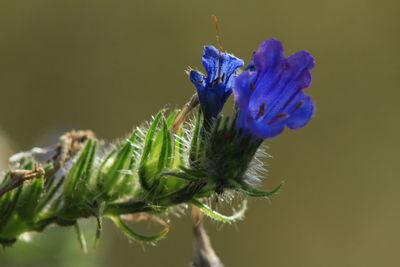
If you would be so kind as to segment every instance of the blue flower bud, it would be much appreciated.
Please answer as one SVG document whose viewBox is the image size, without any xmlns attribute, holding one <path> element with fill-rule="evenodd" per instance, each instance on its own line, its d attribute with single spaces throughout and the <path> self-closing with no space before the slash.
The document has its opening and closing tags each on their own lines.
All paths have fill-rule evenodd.
<svg viewBox="0 0 400 267">
<path fill-rule="evenodd" d="M 202 62 L 207 74 L 207 76 L 197 71 L 193 70 L 190 73 L 190 81 L 196 86 L 202 111 L 203 111 L 206 121 L 212 118 L 216 118 L 221 111 L 225 103 L 232 92 L 232 88 L 235 76 L 234 75 L 238 68 L 244 65 L 244 61 L 228 53 L 221 52 L 213 46 L 205 46 L 203 51 Z"/>
</svg>

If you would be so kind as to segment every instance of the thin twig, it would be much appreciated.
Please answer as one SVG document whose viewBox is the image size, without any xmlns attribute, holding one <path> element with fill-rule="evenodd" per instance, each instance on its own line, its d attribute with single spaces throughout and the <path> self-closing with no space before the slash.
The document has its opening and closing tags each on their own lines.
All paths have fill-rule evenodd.
<svg viewBox="0 0 400 267">
<path fill-rule="evenodd" d="M 51 148 L 55 153 L 51 153 L 50 149 L 42 148 L 35 148 L 30 151 L 17 153 L 10 158 L 10 163 L 15 163 L 25 157 L 33 157 L 37 155 L 51 154 L 53 158 L 44 161 L 50 161 L 54 164 L 51 169 L 45 171 L 36 164 L 33 170 L 10 170 L 8 182 L 0 188 L 0 197 L 4 194 L 20 186 L 24 183 L 38 177 L 44 176 L 45 182 L 46 182 L 69 160 L 79 152 L 84 146 L 89 138 L 95 137 L 95 135 L 92 131 L 88 130 L 86 131 L 70 131 L 61 136 L 57 145 Z"/>
<path fill-rule="evenodd" d="M 172 128 L 174 132 L 178 132 L 182 124 L 186 117 L 199 103 L 199 99 L 197 94 L 194 94 L 188 102 L 183 106 L 181 111 L 180 112 L 177 116 L 173 123 L 173 124 Z"/>
<path fill-rule="evenodd" d="M 223 267 L 223 265 L 212 247 L 209 236 L 207 234 L 204 228 L 203 221 L 203 217 L 202 213 L 200 209 L 192 205 L 192 212 L 193 234 L 194 238 L 193 242 L 192 259 L 192 267 Z"/>
<path fill-rule="evenodd" d="M 36 164 L 33 170 L 15 170 L 10 172 L 8 181 L 5 185 L 0 188 L 0 197 L 4 194 L 20 186 L 24 183 L 38 177 L 41 177 L 45 175 L 45 171 L 41 168 L 39 168 Z"/>
</svg>

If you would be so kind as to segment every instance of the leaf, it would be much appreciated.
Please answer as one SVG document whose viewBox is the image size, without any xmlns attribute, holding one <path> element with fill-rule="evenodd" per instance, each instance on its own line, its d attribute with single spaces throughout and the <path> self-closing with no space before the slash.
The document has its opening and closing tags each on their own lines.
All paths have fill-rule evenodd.
<svg viewBox="0 0 400 267">
<path fill-rule="evenodd" d="M 172 147 L 171 133 L 170 132 L 166 120 L 162 118 L 163 124 L 158 132 L 154 142 L 147 158 L 140 166 L 139 174 L 142 185 L 149 191 L 155 192 L 159 184 L 159 180 L 157 180 L 157 176 L 163 169 L 167 168 L 171 165 Z"/>
<path fill-rule="evenodd" d="M 87 181 L 91 175 L 94 163 L 95 156 L 97 149 L 97 142 L 93 139 L 89 139 L 80 154 L 76 162 L 71 169 L 67 178 L 65 181 L 64 194 L 65 198 L 74 198 L 83 199 L 83 194 L 88 189 L 84 187 L 87 186 Z"/>
<path fill-rule="evenodd" d="M 120 193 L 120 187 L 117 185 L 124 182 L 123 181 L 128 175 L 125 171 L 129 170 L 130 165 L 132 159 L 133 147 L 130 141 L 126 141 L 120 149 L 115 155 L 111 164 L 107 169 L 107 170 L 100 174 L 101 178 L 99 179 L 103 185 L 104 191 L 104 197 L 108 200 L 114 200 L 118 198 Z"/>
<path fill-rule="evenodd" d="M 28 222 L 34 219 L 38 207 L 40 197 L 42 196 L 44 185 L 44 177 L 35 177 L 31 182 L 27 183 L 22 186 L 22 190 L 19 201 L 17 207 L 17 212 L 22 220 L 24 220 Z"/>
<path fill-rule="evenodd" d="M 139 150 L 138 143 L 142 141 L 139 135 L 139 130 L 135 129 L 127 141 L 131 144 L 132 148 L 130 157 L 130 161 L 129 165 L 124 173 L 125 169 L 121 170 L 124 174 L 120 180 L 116 186 L 116 190 L 121 196 L 125 196 L 134 192 L 136 192 L 139 186 L 138 176 L 133 173 L 136 169 L 137 159 L 136 154 Z"/>
<path fill-rule="evenodd" d="M 162 148 L 157 147 L 152 143 L 156 142 L 154 140 L 154 136 L 155 134 L 160 121 L 163 115 L 164 110 L 161 110 L 156 116 L 150 126 L 145 139 L 145 143 L 143 149 L 142 156 L 139 168 L 139 174 L 140 182 L 143 188 L 150 191 L 151 183 L 152 182 L 150 177 L 155 175 L 155 171 L 153 170 L 154 174 L 153 172 L 152 176 L 148 167 L 150 155 L 150 153 L 154 151 L 155 150 L 159 150 Z"/>
<path fill-rule="evenodd" d="M 80 246 L 82 250 L 86 255 L 88 251 L 87 249 L 87 245 L 86 240 L 83 234 L 80 229 L 78 222 L 76 222 L 74 226 L 78 239 Z"/>
<path fill-rule="evenodd" d="M 102 217 L 98 217 L 96 218 L 97 222 L 95 237 L 93 244 L 93 248 L 96 249 L 98 245 L 101 235 L 102 229 Z"/>
<path fill-rule="evenodd" d="M 164 228 L 160 233 L 150 236 L 140 234 L 133 231 L 120 217 L 116 216 L 109 216 L 109 217 L 120 230 L 128 237 L 134 240 L 148 242 L 158 241 L 167 235 L 169 231 L 169 228 L 166 224 Z"/>
<path fill-rule="evenodd" d="M 141 161 L 141 165 L 146 161 L 152 147 L 153 142 L 153 138 L 154 136 L 160 120 L 163 114 L 164 110 L 161 110 L 156 116 L 152 122 L 147 133 L 145 140 L 142 157 Z"/>
<path fill-rule="evenodd" d="M 233 214 L 232 216 L 226 216 L 221 214 L 216 211 L 213 210 L 209 207 L 203 203 L 195 199 L 193 199 L 189 201 L 189 202 L 199 208 L 208 216 L 218 221 L 224 222 L 228 222 L 228 223 L 243 219 L 244 218 L 244 214 L 247 208 L 247 201 L 245 200 L 243 201 L 241 209 Z"/>
<path fill-rule="evenodd" d="M 272 190 L 270 191 L 265 191 L 256 189 L 243 182 L 238 182 L 233 180 L 229 180 L 229 184 L 232 185 L 234 189 L 248 196 L 253 197 L 267 197 L 277 193 L 281 187 L 282 187 L 283 183 L 280 184 Z"/>
<path fill-rule="evenodd" d="M 176 118 L 180 111 L 179 109 L 175 109 L 168 117 L 167 119 L 167 123 L 168 129 L 171 129 L 172 125 L 174 122 Z"/>
<path fill-rule="evenodd" d="M 199 107 L 195 118 L 195 126 L 193 130 L 193 134 L 191 142 L 190 153 L 189 157 L 190 161 L 191 164 L 197 162 L 199 159 L 199 152 L 201 144 L 200 138 L 200 127 L 202 115 L 201 109 Z"/>
</svg>

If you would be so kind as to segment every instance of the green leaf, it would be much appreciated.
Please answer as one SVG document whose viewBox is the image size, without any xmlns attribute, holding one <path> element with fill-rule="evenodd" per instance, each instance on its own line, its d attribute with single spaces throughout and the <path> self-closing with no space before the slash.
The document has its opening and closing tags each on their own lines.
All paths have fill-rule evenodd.
<svg viewBox="0 0 400 267">
<path fill-rule="evenodd" d="M 134 173 L 136 170 L 136 165 L 138 160 L 136 156 L 140 149 L 139 146 L 139 142 L 143 141 L 140 136 L 139 129 L 135 129 L 127 141 L 131 144 L 132 148 L 130 157 L 131 159 L 128 167 L 126 171 L 116 186 L 115 192 L 116 190 L 120 196 L 124 196 L 134 194 L 139 189 L 140 185 L 139 186 L 138 176 Z"/>
<path fill-rule="evenodd" d="M 60 222 L 67 221 L 73 221 L 88 214 L 92 214 L 93 210 L 91 200 L 93 200 L 94 190 L 93 186 L 89 185 L 93 171 L 98 142 L 93 139 L 89 139 L 79 155 L 78 159 L 71 169 L 65 180 L 64 193 L 62 197 L 63 208 L 59 211 L 57 216 Z M 55 206 L 60 205 L 59 198 L 55 202 Z"/>
<path fill-rule="evenodd" d="M 18 204 L 17 208 L 17 212 L 22 220 L 29 221 L 33 220 L 36 214 L 40 198 L 42 196 L 44 185 L 44 177 L 37 177 L 28 183 L 27 183 L 22 186 L 22 190 Z"/>
<path fill-rule="evenodd" d="M 195 119 L 195 126 L 193 130 L 193 134 L 191 142 L 190 152 L 189 157 L 191 165 L 192 164 L 196 163 L 200 156 L 200 154 L 199 156 L 201 143 L 200 137 L 201 139 L 200 132 L 200 128 L 202 116 L 202 113 L 200 108 L 198 108 Z"/>
<path fill-rule="evenodd" d="M 161 110 L 156 116 L 150 126 L 145 139 L 145 143 L 143 149 L 142 156 L 139 169 L 139 174 L 140 182 L 143 188 L 147 190 L 151 189 L 152 176 L 154 176 L 156 172 L 155 170 L 149 170 L 150 152 L 157 150 L 161 150 L 161 148 L 153 145 L 154 141 L 154 136 L 158 127 L 160 121 L 163 115 L 164 110 Z M 152 173 L 149 171 L 153 171 Z"/>
<path fill-rule="evenodd" d="M 146 161 L 149 154 L 152 148 L 153 142 L 154 141 L 153 138 L 154 136 L 159 123 L 163 115 L 164 111 L 165 110 L 161 110 L 156 116 L 152 122 L 147 133 L 145 140 L 141 162 L 141 165 Z"/>
<path fill-rule="evenodd" d="M 149 236 L 140 234 L 133 231 L 120 217 L 116 216 L 109 216 L 109 217 L 120 230 L 128 237 L 134 240 L 148 242 L 158 241 L 167 235 L 169 231 L 169 227 L 166 227 L 159 233 L 155 235 Z"/>
<path fill-rule="evenodd" d="M 122 183 L 126 176 L 132 176 L 126 171 L 129 171 L 130 163 L 131 165 L 132 157 L 133 147 L 130 141 L 126 141 L 119 151 L 116 154 L 111 165 L 107 169 L 106 171 L 100 174 L 101 176 L 100 180 L 103 185 L 105 193 L 104 197 L 108 200 L 114 200 L 120 197 L 120 188 L 118 184 Z"/>
<path fill-rule="evenodd" d="M 66 180 L 65 179 L 64 196 L 67 198 L 83 198 L 82 194 L 87 190 L 86 185 L 87 187 L 87 181 L 90 177 L 92 172 L 95 156 L 97 149 L 97 141 L 93 140 L 94 139 L 89 139 L 80 154 L 76 162 L 71 169 Z"/>
<path fill-rule="evenodd" d="M 248 196 L 253 197 L 268 197 L 272 195 L 277 193 L 280 189 L 282 187 L 283 183 L 280 184 L 270 191 L 265 191 L 256 189 L 250 186 L 244 182 L 238 182 L 233 180 L 229 180 L 229 184 L 236 190 Z"/>
<path fill-rule="evenodd" d="M 0 228 L 3 222 L 4 224 L 14 210 L 17 204 L 20 195 L 23 187 L 19 187 L 18 189 L 10 191 L 4 194 L 1 199 L 2 199 L 0 209 L 1 213 L 0 214 Z"/>
<path fill-rule="evenodd" d="M 80 229 L 78 222 L 76 222 L 74 226 L 78 239 L 80 246 L 82 250 L 85 254 L 88 252 L 86 240 L 81 230 Z"/>
<path fill-rule="evenodd" d="M 93 248 L 96 249 L 98 245 L 101 235 L 102 229 L 102 217 L 98 217 L 96 218 L 97 222 L 95 237 L 93 244 Z"/>
<path fill-rule="evenodd" d="M 189 201 L 189 202 L 199 208 L 208 216 L 218 221 L 224 222 L 228 222 L 228 223 L 243 219 L 244 218 L 244 214 L 247 208 L 247 201 L 245 200 L 243 201 L 241 209 L 235 213 L 231 216 L 226 216 L 221 214 L 216 211 L 213 210 L 209 207 L 203 203 L 197 200 L 193 199 Z"/>
<path fill-rule="evenodd" d="M 59 190 L 64 181 L 65 177 L 64 176 L 60 177 L 58 182 L 48 191 L 42 196 L 38 204 L 37 211 L 37 213 L 39 213 L 48 205 L 50 206 L 49 211 L 53 210 L 57 207 L 54 207 L 55 201 L 52 201 L 52 200 L 55 195 Z"/>
<path fill-rule="evenodd" d="M 167 123 L 168 129 L 171 129 L 172 125 L 180 111 L 179 109 L 175 109 L 168 117 L 167 119 Z"/>
<path fill-rule="evenodd" d="M 22 222 L 18 222 L 18 216 L 13 216 L 16 210 L 22 190 L 22 187 L 19 187 L 18 189 L 10 191 L 2 196 L 9 198 L 8 204 L 4 207 L 3 211 L 0 215 L 0 238 L 16 238 L 15 233 L 20 233 L 21 223 Z M 6 196 L 9 195 L 9 197 Z"/>
<path fill-rule="evenodd" d="M 140 179 L 142 184 L 148 190 L 154 193 L 158 187 L 159 183 L 159 179 L 156 179 L 158 174 L 164 169 L 170 167 L 171 163 L 172 149 L 172 145 L 171 134 L 168 128 L 168 124 L 164 118 L 162 118 L 163 124 L 158 132 L 154 142 L 147 158 L 141 165 L 139 172 Z"/>
</svg>

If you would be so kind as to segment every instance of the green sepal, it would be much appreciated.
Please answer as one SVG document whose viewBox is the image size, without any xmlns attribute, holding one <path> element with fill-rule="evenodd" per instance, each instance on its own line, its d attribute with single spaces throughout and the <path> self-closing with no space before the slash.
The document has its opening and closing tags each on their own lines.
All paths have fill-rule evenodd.
<svg viewBox="0 0 400 267">
<path fill-rule="evenodd" d="M 201 209 L 205 215 L 209 216 L 209 217 L 218 221 L 224 222 L 228 222 L 228 223 L 243 219 L 244 217 L 245 212 L 247 208 L 247 200 L 244 200 L 241 207 L 239 211 L 235 212 L 232 216 L 226 216 L 221 214 L 216 211 L 212 210 L 210 207 L 203 203 L 195 199 L 188 201 L 195 206 Z"/>
<path fill-rule="evenodd" d="M 86 239 L 85 239 L 84 235 L 81 230 L 77 221 L 74 226 L 78 239 L 80 246 L 82 250 L 85 254 L 88 252 Z"/>
<path fill-rule="evenodd" d="M 166 121 L 167 123 L 168 130 L 169 128 L 170 130 L 176 118 L 180 111 L 179 109 L 175 109 L 175 110 L 171 112 Z"/>
<path fill-rule="evenodd" d="M 87 191 L 87 182 L 91 176 L 93 168 L 96 153 L 97 149 L 97 141 L 93 139 L 89 139 L 80 154 L 77 161 L 72 167 L 65 181 L 64 192 L 64 196 L 67 198 L 81 198 L 84 191 Z"/>
<path fill-rule="evenodd" d="M 5 202 L 2 208 L 2 212 L 0 215 L 0 239 L 11 239 L 16 238 L 19 234 L 23 232 L 24 228 L 24 223 L 19 220 L 17 216 L 14 216 L 17 205 L 22 191 L 22 187 L 17 188 L 19 189 L 13 190 L 8 192 L 2 196 Z"/>
<path fill-rule="evenodd" d="M 155 147 L 153 143 L 155 142 L 154 137 L 160 121 L 163 116 L 163 110 L 161 110 L 156 116 L 150 125 L 145 140 L 142 155 L 140 164 L 139 169 L 139 174 L 140 182 L 142 186 L 145 190 L 150 190 L 151 188 L 151 182 L 149 166 L 150 156 L 151 152 L 154 151 Z"/>
<path fill-rule="evenodd" d="M 158 132 L 154 142 L 146 160 L 142 162 L 139 172 L 140 178 L 142 185 L 153 194 L 157 194 L 163 189 L 164 183 L 158 179 L 158 174 L 165 169 L 170 167 L 171 163 L 172 153 L 172 136 L 168 128 L 168 124 L 164 117 L 162 120 L 162 125 Z"/>
<path fill-rule="evenodd" d="M 18 203 L 16 211 L 21 219 L 27 222 L 29 222 L 34 219 L 38 207 L 39 201 L 43 193 L 44 183 L 44 177 L 36 177 L 31 181 L 22 185 L 22 191 Z"/>
<path fill-rule="evenodd" d="M 89 182 L 92 175 L 95 159 L 98 143 L 95 139 L 89 139 L 80 154 L 76 162 L 72 167 L 68 175 L 65 180 L 64 192 L 63 196 L 65 205 L 60 217 L 68 219 L 73 218 L 80 217 L 89 213 L 87 202 L 93 195 L 92 189 Z"/>
<path fill-rule="evenodd" d="M 102 198 L 108 201 L 113 201 L 126 195 L 131 193 L 137 186 L 137 181 L 133 180 L 137 177 L 133 175 L 132 170 L 137 159 L 132 155 L 139 140 L 138 131 L 136 128 L 129 138 L 121 145 L 117 149 L 112 151 L 110 156 L 101 164 L 101 168 L 99 172 L 99 177 L 97 183 L 97 188 L 101 189 Z"/>
<path fill-rule="evenodd" d="M 146 160 L 147 162 L 147 159 L 152 148 L 153 143 L 154 141 L 153 139 L 160 121 L 163 115 L 164 111 L 165 110 L 161 110 L 155 117 L 151 124 L 149 128 L 145 139 L 145 144 L 144 142 L 142 157 L 140 166 L 141 164 L 142 166 Z"/>
<path fill-rule="evenodd" d="M 52 201 L 54 197 L 61 187 L 64 181 L 65 177 L 63 176 L 61 177 L 60 177 L 57 183 L 50 188 L 47 189 L 43 196 L 40 200 L 36 209 L 37 213 L 39 213 L 47 206 L 49 207 L 47 211 L 47 213 L 51 213 L 51 212 L 56 210 L 60 201 Z"/>
<path fill-rule="evenodd" d="M 190 149 L 189 156 L 189 160 L 190 164 L 196 166 L 200 157 L 201 145 L 202 141 L 201 143 L 200 129 L 202 118 L 202 113 L 200 108 L 197 109 L 197 110 L 193 132 Z"/>
<path fill-rule="evenodd" d="M 232 180 L 229 180 L 229 184 L 236 190 L 248 196 L 253 197 L 268 197 L 275 194 L 279 191 L 283 184 L 284 183 L 282 183 L 277 186 L 272 190 L 268 191 L 260 190 L 254 188 L 244 182 L 240 182 Z"/>
<path fill-rule="evenodd" d="M 93 248 L 96 249 L 100 240 L 103 224 L 102 221 L 102 217 L 97 217 L 96 220 L 97 224 L 96 225 L 96 229 L 95 236 L 93 244 Z"/>
<path fill-rule="evenodd" d="M 169 231 L 169 227 L 166 227 L 161 231 L 158 234 L 150 236 L 140 234 L 135 232 L 118 216 L 108 216 L 121 231 L 128 237 L 134 240 L 139 241 L 148 242 L 152 242 L 157 241 L 163 238 L 167 235 Z"/>
</svg>

